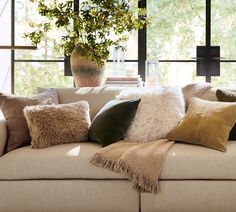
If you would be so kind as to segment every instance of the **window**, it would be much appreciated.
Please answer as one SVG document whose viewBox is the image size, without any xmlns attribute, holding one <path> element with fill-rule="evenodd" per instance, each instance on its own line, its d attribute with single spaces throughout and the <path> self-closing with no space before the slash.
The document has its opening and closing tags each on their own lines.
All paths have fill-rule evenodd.
<svg viewBox="0 0 236 212">
<path fill-rule="evenodd" d="M 224 59 L 222 60 L 221 67 L 221 77 L 212 77 L 212 83 L 218 86 L 235 87 L 236 83 L 236 12 L 235 14 L 236 8 L 236 1 L 232 1 L 228 0 L 224 1 L 216 0 L 212 0 L 212 45 L 219 45 L 221 48 L 221 55 Z"/>
<path fill-rule="evenodd" d="M 204 0 L 195 0 L 197 1 L 185 0 L 172 1 L 164 0 L 141 0 L 147 9 L 147 14 L 152 20 L 152 25 L 147 27 L 147 59 L 158 59 L 160 63 L 160 68 L 161 84 L 168 85 L 182 85 L 193 82 L 205 81 L 205 77 L 196 77 L 196 60 L 192 58 L 196 56 L 196 46 L 206 45 L 205 37 L 210 37 L 210 42 L 212 46 L 220 46 L 222 57 L 220 61 L 221 69 L 221 77 L 211 77 L 212 84 L 216 86 L 227 87 L 235 86 L 236 82 L 236 53 L 235 49 L 236 41 L 236 1 Z M 210 23 L 211 31 L 211 36 L 205 34 L 208 29 L 206 22 Z M 206 13 L 211 13 L 211 18 L 206 18 Z M 210 6 L 206 7 L 207 2 Z"/>
<path fill-rule="evenodd" d="M 152 19 L 152 23 L 147 29 L 147 58 L 158 58 L 168 60 L 187 60 L 196 55 L 196 45 L 205 45 L 205 9 L 204 0 L 188 1 L 165 1 L 147 0 L 147 15 Z"/>
<path fill-rule="evenodd" d="M 147 0 L 147 15 L 152 19 L 152 24 L 147 29 L 147 59 L 150 60 L 156 59 L 160 60 L 160 71 L 161 83 L 165 85 L 183 85 L 193 81 L 201 81 L 205 78 L 198 79 L 195 75 L 196 71 L 196 66 L 195 62 L 182 62 L 182 60 L 189 60 L 196 55 L 196 46 L 203 45 L 205 44 L 205 9 L 204 0 L 188 1 L 165 1 Z M 175 62 L 171 62 L 171 60 L 175 60 Z"/>
<path fill-rule="evenodd" d="M 143 29 L 138 32 L 134 32 L 130 35 L 125 56 L 125 69 L 132 72 L 139 73 L 144 79 L 145 75 L 145 60 L 159 59 L 161 84 L 166 85 L 182 85 L 193 82 L 204 82 L 206 77 L 196 77 L 196 58 L 196 46 L 205 45 L 207 36 L 206 11 L 211 12 L 211 20 L 210 24 L 211 30 L 211 46 L 221 46 L 221 77 L 211 77 L 212 83 L 217 86 L 231 87 L 235 86 L 236 78 L 236 53 L 235 49 L 236 41 L 236 1 L 229 0 L 225 1 L 215 0 L 180 0 L 176 1 L 166 0 L 132 0 L 133 6 L 143 7 L 147 9 L 147 16 L 151 18 L 153 24 Z M 17 51 L 13 52 L 2 50 L 0 52 L 0 58 L 6 61 L 1 69 L 4 77 L 0 79 L 1 90 L 9 90 L 9 86 L 12 79 L 15 93 L 29 95 L 36 92 L 36 88 L 40 86 L 47 87 L 69 87 L 73 86 L 73 81 L 72 77 L 64 76 L 64 62 L 63 53 L 57 53 L 53 47 L 57 39 L 53 36 L 61 32 L 57 32 L 45 39 L 39 47 L 37 51 Z M 5 0 L 0 2 L 0 25 L 11 21 L 9 12 L 11 8 L 15 15 L 15 22 L 11 31 L 10 24 L 4 26 L 6 33 L 0 35 L 0 41 L 7 43 L 15 43 L 25 45 L 25 41 L 22 37 L 22 34 L 29 29 L 29 25 L 39 18 L 36 11 L 36 6 L 29 0 L 15 0 L 15 4 L 11 5 L 12 0 Z M 112 72 L 112 53 L 106 64 L 105 71 L 106 75 Z M 13 37 L 11 40 L 9 34 L 12 30 Z M 206 7 L 206 2 L 211 3 L 209 8 Z M 10 68 L 12 68 L 13 75 L 10 74 Z"/>
<path fill-rule="evenodd" d="M 0 29 L 4 29 L 4 33 L 0 32 L 0 45 L 11 45 L 11 1 L 9 0 L 1 0 L 0 3 Z M 0 49 L 0 76 L 1 74 L 0 81 L 0 91 L 11 93 L 11 51 L 7 50 Z"/>
<path fill-rule="evenodd" d="M 55 30 L 52 34 L 45 38 L 43 42 L 38 46 L 37 50 L 19 50 L 15 52 L 14 63 L 14 90 L 16 94 L 27 95 L 31 95 L 37 92 L 38 87 L 73 87 L 73 81 L 72 77 L 64 76 L 64 63 L 63 52 L 58 53 L 54 48 L 54 45 L 57 40 L 56 34 L 57 35 L 61 33 Z M 32 26 L 36 20 L 42 19 L 37 13 L 37 3 L 33 3 L 28 0 L 16 0 L 15 5 L 15 40 L 18 45 L 27 45 L 26 41 L 23 37 L 24 32 L 29 32 L 31 24 Z M 53 2 L 55 0 L 49 0 Z"/>
</svg>

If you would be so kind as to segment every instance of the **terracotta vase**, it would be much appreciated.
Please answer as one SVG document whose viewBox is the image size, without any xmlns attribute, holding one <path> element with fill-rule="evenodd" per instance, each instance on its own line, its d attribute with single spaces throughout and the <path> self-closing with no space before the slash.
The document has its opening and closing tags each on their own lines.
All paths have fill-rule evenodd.
<svg viewBox="0 0 236 212">
<path fill-rule="evenodd" d="M 76 87 L 95 87 L 100 86 L 102 82 L 103 72 L 103 68 L 99 67 L 99 66 L 89 59 L 85 57 L 82 57 L 80 53 L 80 48 L 78 47 L 76 47 L 73 51 L 71 55 L 70 60 L 71 68 L 74 80 Z"/>
</svg>

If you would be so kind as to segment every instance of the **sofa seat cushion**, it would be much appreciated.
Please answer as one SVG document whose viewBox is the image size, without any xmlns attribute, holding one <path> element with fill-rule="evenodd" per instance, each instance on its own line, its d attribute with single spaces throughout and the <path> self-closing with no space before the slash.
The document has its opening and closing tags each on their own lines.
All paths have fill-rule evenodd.
<svg viewBox="0 0 236 212">
<path fill-rule="evenodd" d="M 127 178 L 112 171 L 94 166 L 89 161 L 92 155 L 101 149 L 100 145 L 93 143 L 76 143 L 74 144 L 65 144 L 42 149 L 33 149 L 29 146 L 14 150 L 1 157 L 0 158 L 0 180 L 29 179 L 127 179 Z M 174 144 L 167 154 L 161 174 L 161 179 L 236 179 L 236 171 L 235 167 L 236 161 L 236 141 L 228 141 L 227 152 L 222 152 L 204 147 L 189 144 L 179 143 Z"/>
<path fill-rule="evenodd" d="M 161 175 L 161 179 L 236 179 L 236 170 L 235 166 L 236 160 L 236 141 L 229 141 L 227 145 L 227 152 L 221 152 L 216 150 L 210 149 L 206 147 L 189 144 L 179 143 L 174 144 L 168 153 L 165 160 Z"/>
<path fill-rule="evenodd" d="M 122 179 L 126 177 L 106 169 L 99 168 L 89 163 L 90 158 L 93 154 L 101 149 L 100 145 L 93 143 L 72 143 L 70 144 L 64 144 L 50 147 L 43 149 L 33 149 L 29 146 L 17 149 L 6 154 L 0 158 L 0 180 L 5 179 L 73 179 Z"/>
</svg>

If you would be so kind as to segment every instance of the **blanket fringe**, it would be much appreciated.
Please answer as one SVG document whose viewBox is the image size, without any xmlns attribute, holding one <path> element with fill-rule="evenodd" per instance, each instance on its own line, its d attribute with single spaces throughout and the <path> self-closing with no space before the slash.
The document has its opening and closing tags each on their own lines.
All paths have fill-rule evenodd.
<svg viewBox="0 0 236 212">
<path fill-rule="evenodd" d="M 114 170 L 122 173 L 128 176 L 129 180 L 134 183 L 134 186 L 133 186 L 136 191 L 141 192 L 158 193 L 159 191 L 158 178 L 155 183 L 152 180 L 136 169 L 132 169 L 125 161 L 120 160 L 115 164 L 114 169 Z"/>
<path fill-rule="evenodd" d="M 103 158 L 100 153 L 95 153 L 91 159 L 90 161 L 92 164 L 97 166 L 100 167 L 106 168 L 110 170 L 115 171 L 114 166 L 115 168 L 116 163 L 116 162 L 117 161 L 106 158 L 105 160 L 104 156 Z"/>
<path fill-rule="evenodd" d="M 134 187 L 135 190 L 139 192 L 143 192 L 158 193 L 159 191 L 158 178 L 156 182 L 151 181 L 148 177 L 141 173 L 137 170 L 133 169 L 130 166 L 129 167 L 125 161 L 119 160 L 117 161 L 102 157 L 100 153 L 95 153 L 90 161 L 90 162 L 95 165 L 99 167 L 107 168 L 107 169 L 121 173 L 127 176 L 130 181 L 134 183 L 133 187 Z"/>
</svg>

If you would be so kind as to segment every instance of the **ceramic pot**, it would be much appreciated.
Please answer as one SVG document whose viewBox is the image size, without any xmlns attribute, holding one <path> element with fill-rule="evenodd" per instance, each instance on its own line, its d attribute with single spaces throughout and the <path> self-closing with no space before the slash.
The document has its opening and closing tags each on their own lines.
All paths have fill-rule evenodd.
<svg viewBox="0 0 236 212">
<path fill-rule="evenodd" d="M 103 68 L 99 67 L 99 66 L 89 59 L 85 57 L 81 56 L 80 52 L 81 52 L 80 48 L 78 47 L 76 47 L 73 51 L 71 55 L 70 60 L 71 68 L 74 80 L 76 87 L 95 87 L 100 86 L 102 82 L 103 72 Z"/>
</svg>

